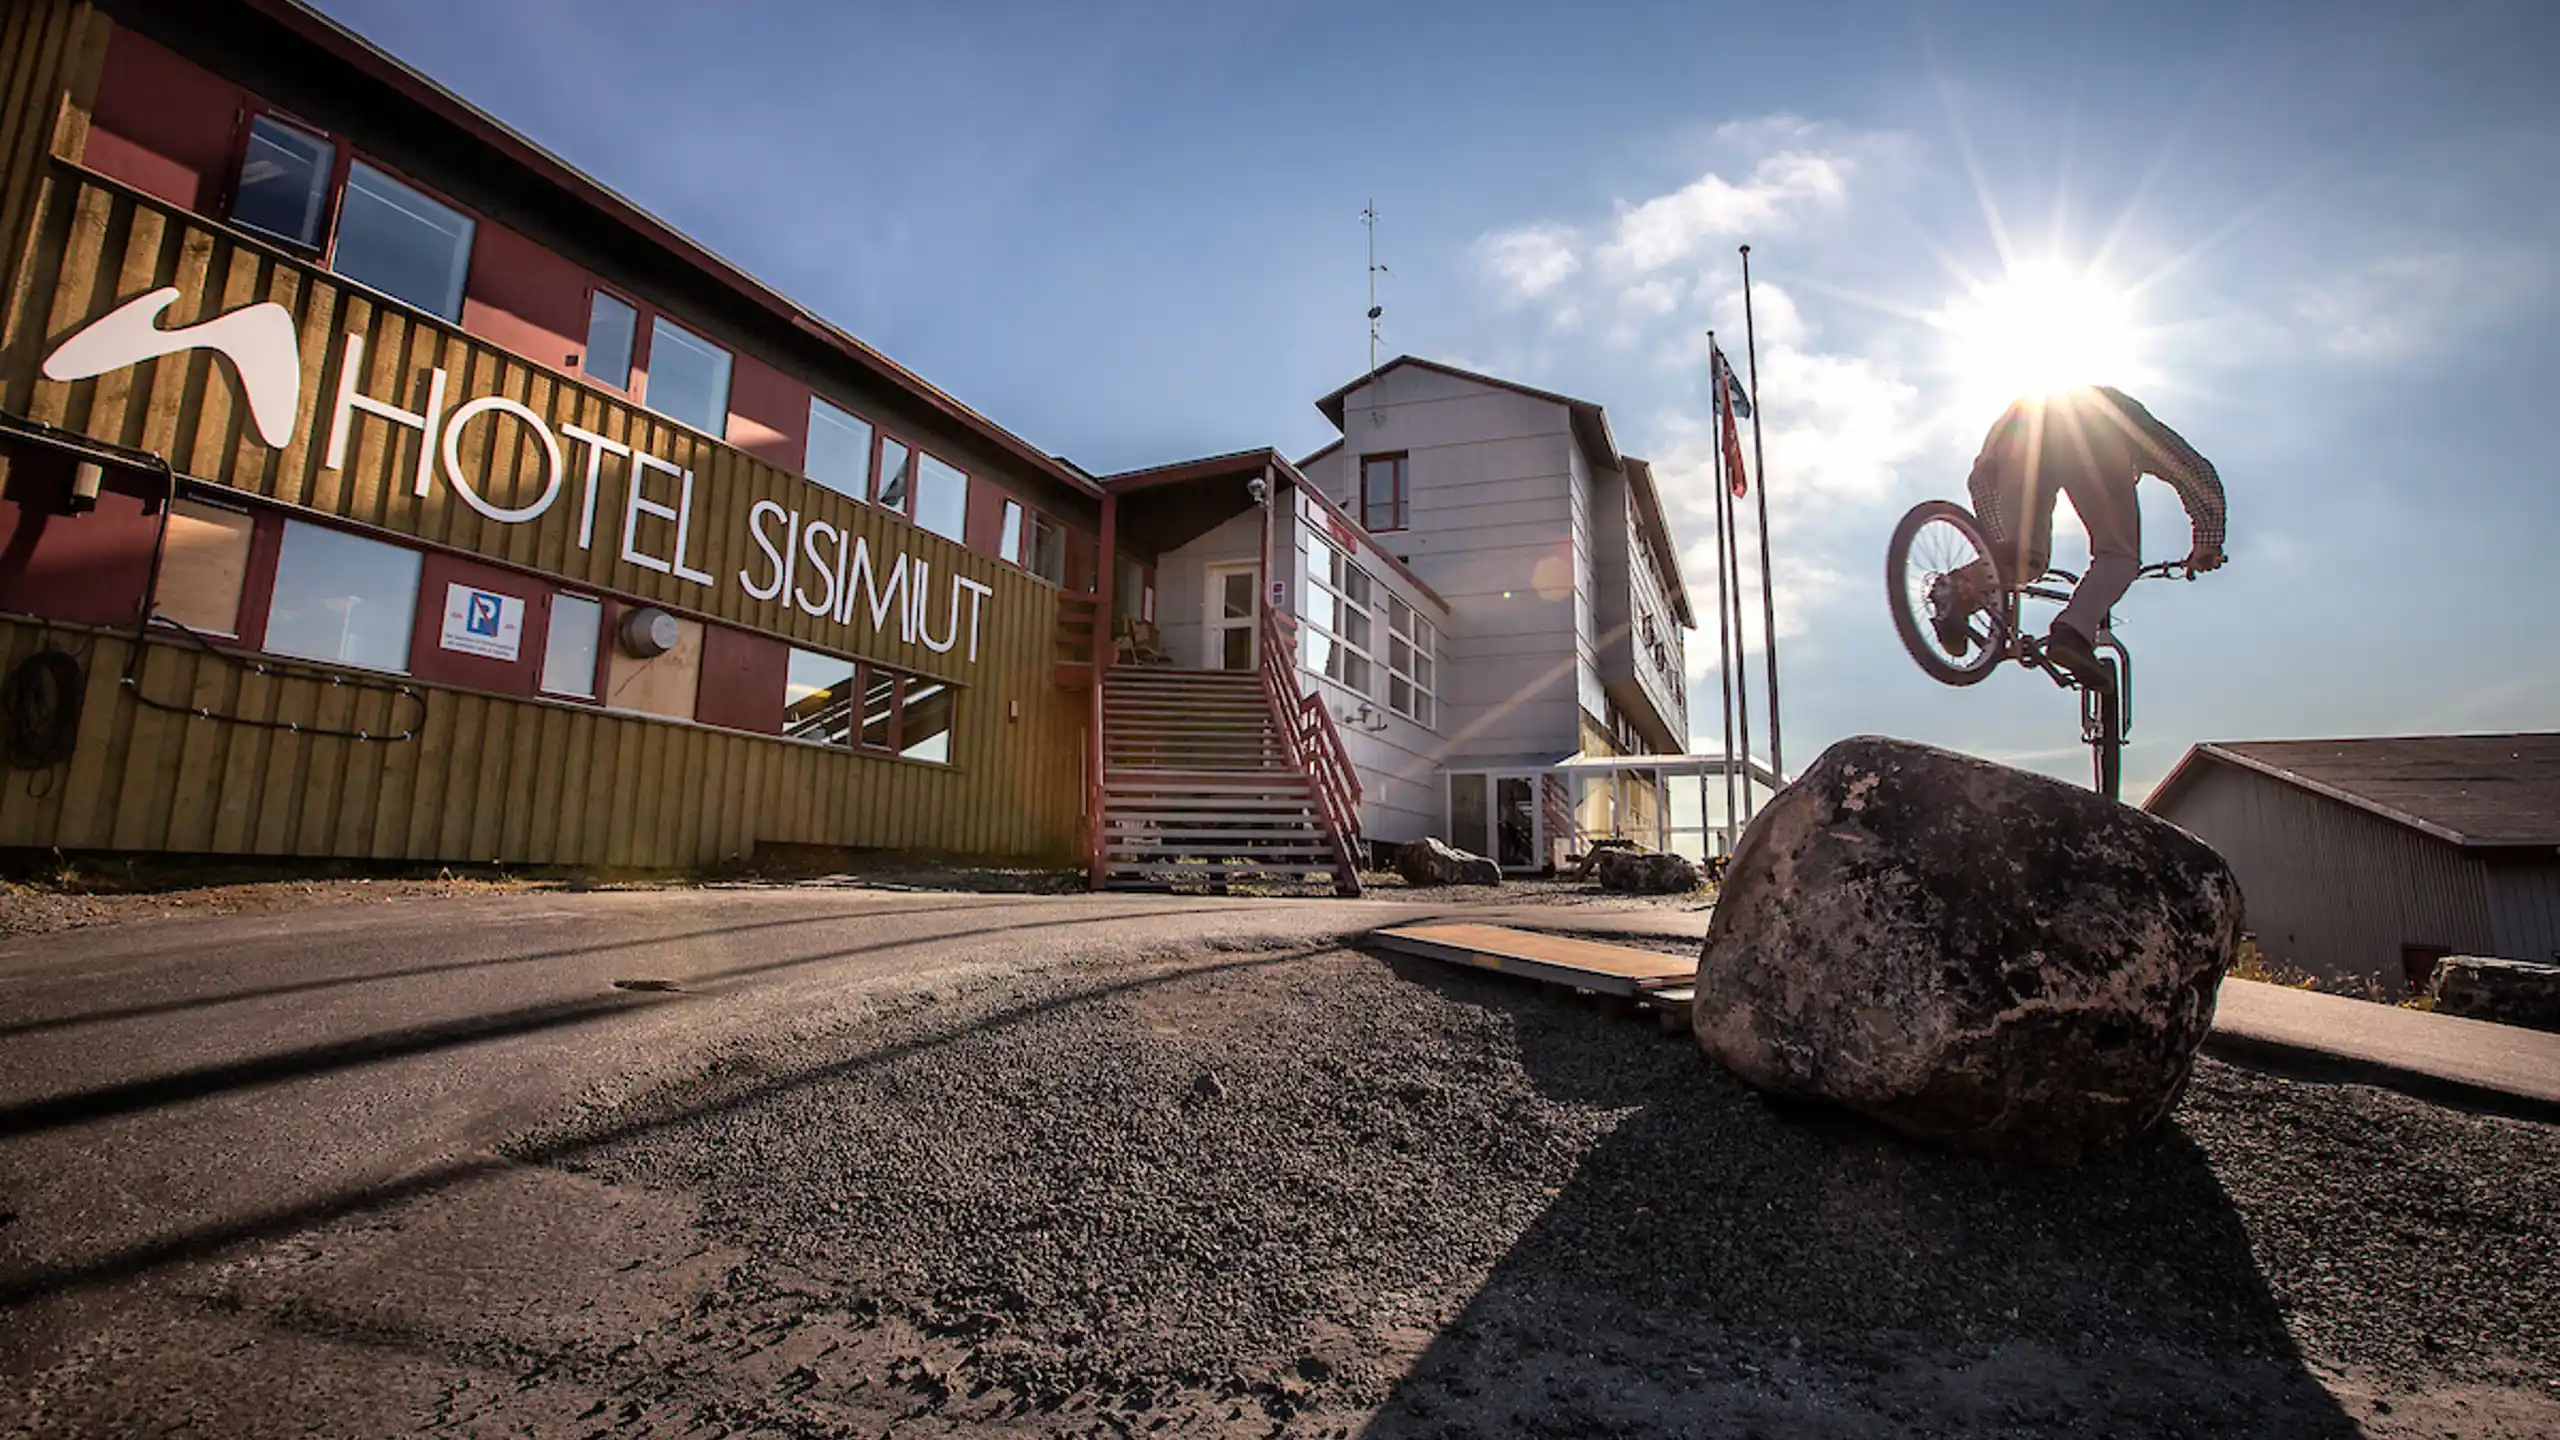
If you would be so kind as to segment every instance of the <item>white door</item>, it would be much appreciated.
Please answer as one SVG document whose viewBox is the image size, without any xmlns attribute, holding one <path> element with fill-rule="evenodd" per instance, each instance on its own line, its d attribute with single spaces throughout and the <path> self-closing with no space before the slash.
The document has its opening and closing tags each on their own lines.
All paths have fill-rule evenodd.
<svg viewBox="0 0 2560 1440">
<path fill-rule="evenodd" d="M 1252 670 L 1258 663 L 1258 623 L 1256 603 L 1260 573 L 1258 563 L 1205 566 L 1204 609 L 1205 665 L 1209 669 Z"/>
</svg>

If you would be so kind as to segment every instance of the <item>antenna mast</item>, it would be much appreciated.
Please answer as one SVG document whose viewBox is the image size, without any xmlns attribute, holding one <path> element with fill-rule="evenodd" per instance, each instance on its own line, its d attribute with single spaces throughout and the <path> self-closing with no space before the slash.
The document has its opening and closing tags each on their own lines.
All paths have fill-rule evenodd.
<svg viewBox="0 0 2560 1440">
<path fill-rule="evenodd" d="M 1384 310 L 1377 300 L 1377 277 L 1382 274 L 1391 275 L 1391 271 L 1377 260 L 1376 227 L 1378 218 L 1373 199 L 1362 209 L 1361 218 L 1367 231 L 1368 257 L 1368 338 L 1369 344 L 1368 373 L 1373 383 L 1377 368 L 1377 353 L 1380 336 L 1378 326 Z"/>
</svg>

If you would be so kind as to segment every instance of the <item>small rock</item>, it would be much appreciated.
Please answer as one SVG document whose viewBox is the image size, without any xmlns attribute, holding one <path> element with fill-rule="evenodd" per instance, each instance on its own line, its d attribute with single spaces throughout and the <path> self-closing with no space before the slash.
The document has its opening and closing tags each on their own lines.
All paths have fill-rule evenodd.
<svg viewBox="0 0 2560 1440">
<path fill-rule="evenodd" d="M 1678 894 L 1696 891 L 1701 880 L 1697 865 L 1678 854 L 1650 853 L 1624 849 L 1600 850 L 1595 873 L 1602 889 L 1624 893 L 1655 894 Z"/>
<path fill-rule="evenodd" d="M 1491 859 L 1453 848 L 1432 837 L 1399 846 L 1395 856 L 1395 869 L 1409 886 L 1427 887 L 1457 884 L 1499 885 L 1502 881 L 1499 866 Z"/>
<path fill-rule="evenodd" d="M 2500 958 L 2456 956 L 2438 960 L 2431 981 L 2436 1013 L 2550 1031 L 2560 1032 L 2560 966 Z"/>
</svg>

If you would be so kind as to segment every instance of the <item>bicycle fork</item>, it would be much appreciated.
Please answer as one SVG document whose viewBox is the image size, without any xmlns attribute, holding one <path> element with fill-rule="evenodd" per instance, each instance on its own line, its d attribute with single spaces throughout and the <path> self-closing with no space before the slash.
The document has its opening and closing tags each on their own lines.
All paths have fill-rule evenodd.
<svg viewBox="0 0 2560 1440">
<path fill-rule="evenodd" d="M 2103 687 L 2081 687 L 2083 741 L 2092 748 L 2095 790 L 2110 800 L 2120 800 L 2122 752 L 2133 724 L 2132 667 L 2129 652 L 2113 635 L 2111 629 L 2103 629 L 2097 638 L 2098 648 L 2110 653 L 2101 657 L 2112 683 Z"/>
</svg>

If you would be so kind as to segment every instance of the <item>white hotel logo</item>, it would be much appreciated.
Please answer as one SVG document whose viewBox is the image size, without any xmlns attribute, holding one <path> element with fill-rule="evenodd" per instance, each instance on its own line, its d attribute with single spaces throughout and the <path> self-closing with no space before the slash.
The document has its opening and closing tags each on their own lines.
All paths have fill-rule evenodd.
<svg viewBox="0 0 2560 1440">
<path fill-rule="evenodd" d="M 553 428 L 529 407 L 499 394 L 477 397 L 444 414 L 449 375 L 441 366 L 430 370 L 425 410 L 414 412 L 357 390 L 364 352 L 363 336 L 349 331 L 342 340 L 337 391 L 325 452 L 325 469 L 341 469 L 358 414 L 417 430 L 422 436 L 412 493 L 427 496 L 439 466 L 455 494 L 481 515 L 503 524 L 527 523 L 546 515 L 564 488 L 568 467 L 561 436 L 586 450 L 577 546 L 592 546 L 599 484 L 608 455 L 623 461 L 625 492 L 619 550 L 621 560 L 707 588 L 716 588 L 715 577 L 687 565 L 696 478 L 692 470 L 570 423 Z M 976 661 L 982 603 L 992 587 L 953 575 L 945 627 L 935 638 L 928 617 L 930 563 L 901 552 L 890 563 L 874 565 L 866 539 L 816 519 L 803 526 L 799 512 L 762 500 L 749 511 L 749 533 L 771 573 L 761 584 L 742 569 L 737 583 L 755 601 L 779 600 L 844 626 L 862 614 L 876 635 L 895 619 L 901 640 L 947 654 L 959 645 L 963 596 L 968 613 L 966 657 Z M 70 336 L 43 361 L 42 374 L 60 383 L 92 378 L 136 363 L 198 349 L 212 350 L 231 361 L 260 440 L 281 449 L 293 440 L 302 387 L 298 339 L 291 313 L 275 302 L 259 302 L 181 329 L 163 330 L 155 322 L 182 294 L 173 286 L 139 295 Z M 544 454 L 546 483 L 538 499 L 514 509 L 494 505 L 465 477 L 460 451 L 463 428 L 484 414 L 509 416 L 528 428 Z M 660 556 L 639 543 L 642 516 L 669 522 L 674 530 L 672 553 Z M 675 479 L 679 494 L 673 507 L 648 498 L 645 489 L 651 471 Z M 826 582 L 815 598 L 793 582 L 805 554 L 808 574 Z M 786 519 L 785 537 L 778 551 L 766 523 Z"/>
</svg>

